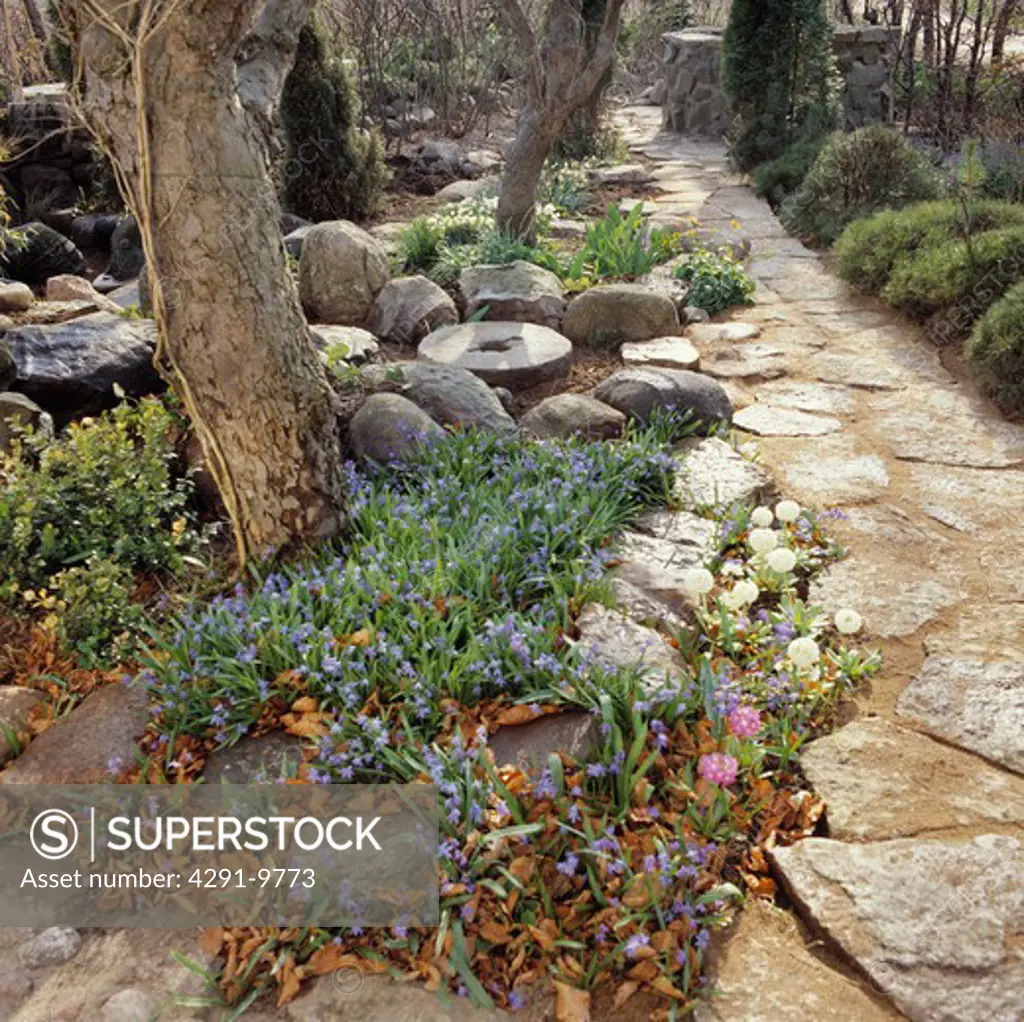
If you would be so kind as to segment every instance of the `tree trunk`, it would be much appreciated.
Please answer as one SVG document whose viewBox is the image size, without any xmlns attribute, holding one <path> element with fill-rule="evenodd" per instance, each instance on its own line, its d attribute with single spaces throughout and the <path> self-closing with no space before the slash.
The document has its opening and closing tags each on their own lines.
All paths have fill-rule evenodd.
<svg viewBox="0 0 1024 1022">
<path fill-rule="evenodd" d="M 545 162 L 561 129 L 561 125 L 552 125 L 538 110 L 528 107 L 521 112 L 514 141 L 509 151 L 500 189 L 497 213 L 498 229 L 509 235 L 523 238 L 532 243 L 535 238 L 535 210 L 538 186 Z"/>
<path fill-rule="evenodd" d="M 991 51 L 991 58 L 993 67 L 1000 67 L 1004 58 L 1006 41 L 1014 14 L 1021 6 L 1020 0 L 1003 0 L 994 24 Z"/>
<path fill-rule="evenodd" d="M 235 53 L 254 23 L 258 0 L 183 0 L 165 12 L 147 40 L 136 40 L 131 62 L 110 60 L 132 48 L 89 18 L 96 9 L 128 26 L 151 1 L 77 0 L 84 30 L 80 39 L 87 69 L 85 114 L 116 159 L 142 232 L 160 330 L 158 362 L 185 403 L 233 520 L 240 556 L 260 555 L 291 542 L 333 534 L 343 522 L 344 492 L 336 399 L 310 336 L 286 262 L 277 219 L 277 207 L 259 129 L 239 99 Z M 277 7 L 293 7 L 300 0 L 281 0 Z"/>
<path fill-rule="evenodd" d="M 42 42 L 45 42 L 47 34 L 42 15 L 37 5 L 36 0 L 23 0 L 23 5 L 27 19 L 36 38 Z"/>
</svg>

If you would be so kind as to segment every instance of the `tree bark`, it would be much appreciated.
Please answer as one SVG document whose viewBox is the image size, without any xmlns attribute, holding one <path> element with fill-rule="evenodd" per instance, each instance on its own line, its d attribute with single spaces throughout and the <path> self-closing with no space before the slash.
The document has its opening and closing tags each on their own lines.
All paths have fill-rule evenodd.
<svg viewBox="0 0 1024 1022">
<path fill-rule="evenodd" d="M 507 233 L 531 242 L 535 239 L 535 217 L 537 192 L 544 164 L 564 124 L 553 123 L 545 117 L 544 113 L 529 105 L 520 114 L 516 137 L 509 151 L 500 190 L 497 217 L 499 228 Z"/>
<path fill-rule="evenodd" d="M 44 20 L 35 0 L 23 0 L 23 5 L 27 19 L 36 38 L 44 43 L 47 35 Z"/>
<path fill-rule="evenodd" d="M 75 0 L 82 29 L 79 41 L 86 75 L 84 115 L 116 160 L 128 198 L 141 226 L 160 331 L 158 362 L 185 403 L 233 521 L 240 558 L 263 555 L 290 542 L 333 534 L 343 523 L 344 491 L 336 399 L 311 339 L 286 262 L 261 133 L 239 96 L 236 53 L 256 22 L 258 0 L 135 0 Z M 264 95 L 249 98 L 276 105 L 283 78 L 266 74 Z M 275 4 L 290 20 L 306 0 L 283 0 Z M 127 35 L 118 40 L 114 27 Z"/>
<path fill-rule="evenodd" d="M 1021 8 L 1021 0 L 1003 0 L 994 24 L 991 51 L 991 59 L 993 67 L 999 67 L 1004 62 L 1005 46 L 1014 14 Z"/>
</svg>

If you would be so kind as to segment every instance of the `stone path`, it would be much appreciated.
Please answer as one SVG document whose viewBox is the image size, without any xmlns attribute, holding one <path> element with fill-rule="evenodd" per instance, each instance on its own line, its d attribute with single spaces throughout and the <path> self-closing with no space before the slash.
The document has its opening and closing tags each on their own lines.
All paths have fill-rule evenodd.
<svg viewBox="0 0 1024 1022">
<path fill-rule="evenodd" d="M 824 944 L 817 958 L 799 930 L 760 910 L 744 918 L 720 958 L 719 995 L 703 1012 L 705 1022 L 842 1018 L 851 1022 L 902 1017 L 917 1022 L 1020 1022 L 1024 1017 L 1024 567 L 1024 428 L 1007 424 L 970 384 L 951 375 L 916 327 L 889 309 L 850 291 L 815 254 L 787 235 L 768 207 L 730 174 L 721 145 L 659 133 L 659 110 L 629 108 L 621 119 L 633 151 L 655 162 L 657 220 L 666 224 L 686 215 L 749 238 L 757 304 L 733 317 L 760 328 L 757 339 L 695 341 L 703 367 L 728 366 L 738 425 L 754 435 L 758 459 L 789 497 L 847 513 L 837 528 L 851 555 L 816 584 L 811 599 L 828 607 L 856 606 L 886 657 L 883 672 L 855 698 L 855 721 L 806 749 L 807 776 L 828 802 L 829 835 L 774 852 L 774 867 L 803 926 Z"/>
</svg>

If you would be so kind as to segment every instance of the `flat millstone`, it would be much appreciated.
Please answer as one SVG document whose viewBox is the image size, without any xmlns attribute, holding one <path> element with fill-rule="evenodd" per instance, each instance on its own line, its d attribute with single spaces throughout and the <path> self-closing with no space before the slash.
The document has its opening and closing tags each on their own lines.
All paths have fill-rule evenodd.
<svg viewBox="0 0 1024 1022">
<path fill-rule="evenodd" d="M 900 716 L 914 720 L 933 733 L 1020 773 L 1024 773 L 1024 664 L 1020 661 L 983 661 L 951 657 L 929 656 L 918 674 L 900 697 L 896 709 Z"/>
<path fill-rule="evenodd" d="M 700 354 L 687 339 L 676 337 L 667 337 L 644 342 L 625 343 L 622 347 L 619 355 L 626 364 L 640 366 L 652 366 L 686 370 L 697 370 L 700 362 Z"/>
<path fill-rule="evenodd" d="M 697 343 L 709 344 L 726 342 L 730 343 L 741 342 L 754 339 L 760 336 L 761 328 L 755 324 L 740 322 L 730 322 L 726 323 L 712 323 L 694 324 L 687 328 L 686 335 L 689 339 Z"/>
<path fill-rule="evenodd" d="M 947 584 L 948 573 L 938 573 L 919 565 L 909 566 L 901 565 L 897 574 L 891 558 L 883 557 L 876 561 L 862 558 L 852 558 L 833 565 L 811 585 L 810 602 L 821 607 L 830 615 L 846 607 L 856 608 L 863 616 L 866 625 L 871 632 L 885 638 L 909 636 L 934 619 L 946 608 L 959 603 L 963 598 L 959 590 Z"/>
<path fill-rule="evenodd" d="M 820 436 L 839 431 L 843 425 L 838 419 L 818 416 L 796 410 L 776 407 L 760 403 L 756 403 L 734 413 L 734 426 L 759 436 Z"/>
<path fill-rule="evenodd" d="M 431 333 L 419 344 L 418 357 L 423 360 L 468 370 L 492 386 L 503 386 L 513 390 L 526 388 L 567 375 L 573 349 L 570 341 L 552 329 L 535 324 L 514 322 L 479 322 L 446 327 Z"/>
<path fill-rule="evenodd" d="M 708 508 L 726 508 L 739 504 L 761 503 L 773 490 L 773 484 L 765 470 L 741 455 L 726 443 L 716 437 L 702 440 L 688 440 L 679 445 L 680 454 L 675 460 L 676 467 L 673 494 L 680 504 L 681 509 L 693 511 Z"/>
<path fill-rule="evenodd" d="M 715 378 L 732 379 L 752 379 L 771 380 L 787 375 L 787 366 L 784 353 L 781 349 L 765 344 L 754 343 L 750 344 L 725 347 L 717 347 L 702 357 L 702 371 Z"/>
<path fill-rule="evenodd" d="M 988 833 L 971 839 L 928 840 L 903 839 L 856 846 L 822 838 L 809 838 L 789 847 L 775 849 L 770 855 L 799 911 L 865 973 L 870 980 L 912 1022 L 1015 1022 L 1021 1018 L 1021 992 L 1024 988 L 1024 959 L 1019 951 L 1024 941 L 1024 849 L 1017 839 Z"/>
<path fill-rule="evenodd" d="M 797 924 L 791 915 L 763 901 L 751 900 L 744 908 L 714 966 L 714 995 L 697 1003 L 693 1022 L 875 1022 L 896 1022 L 900 1017 L 894 1010 L 874 1000 L 851 980 L 829 968 L 805 946 Z"/>
<path fill-rule="evenodd" d="M 826 800 L 830 837 L 847 841 L 879 841 L 959 828 L 1024 823 L 1024 780 L 988 765 L 973 756 L 879 717 L 856 721 L 804 747 L 800 764 L 814 790 Z"/>
<path fill-rule="evenodd" d="M 597 662 L 609 669 L 627 669 L 643 665 L 643 683 L 646 690 L 653 693 L 679 685 L 686 677 L 682 656 L 656 631 L 638 624 L 621 613 L 598 604 L 588 604 L 583 610 L 578 620 L 581 647 L 591 650 Z"/>
</svg>

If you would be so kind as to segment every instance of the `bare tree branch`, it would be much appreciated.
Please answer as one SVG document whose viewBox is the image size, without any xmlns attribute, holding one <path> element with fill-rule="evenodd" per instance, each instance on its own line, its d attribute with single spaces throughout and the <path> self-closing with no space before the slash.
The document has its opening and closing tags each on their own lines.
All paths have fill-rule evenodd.
<svg viewBox="0 0 1024 1022">
<path fill-rule="evenodd" d="M 586 103 L 597 89 L 614 60 L 620 23 L 620 16 L 626 0 L 607 0 L 602 27 L 589 63 L 577 80 L 572 93 L 572 101 L 574 105 L 581 106 Z"/>
<path fill-rule="evenodd" d="M 522 0 L 504 0 L 501 6 L 510 29 L 525 50 L 527 69 L 527 87 L 532 99 L 539 105 L 543 99 L 545 77 L 543 63 L 537 38 Z"/>
</svg>

